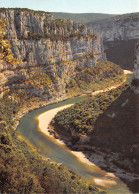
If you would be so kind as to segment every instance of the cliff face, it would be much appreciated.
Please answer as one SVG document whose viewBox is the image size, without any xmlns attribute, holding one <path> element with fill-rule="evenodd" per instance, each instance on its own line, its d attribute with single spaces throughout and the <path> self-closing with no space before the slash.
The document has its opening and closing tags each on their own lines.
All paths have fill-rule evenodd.
<svg viewBox="0 0 139 194">
<path fill-rule="evenodd" d="M 45 13 L 40 14 L 36 12 L 35 13 L 15 10 L 6 10 L 0 13 L 0 18 L 4 18 L 8 21 L 6 25 L 6 36 L 10 42 L 12 46 L 13 52 L 17 58 L 23 60 L 24 64 L 35 65 L 55 63 L 55 62 L 72 60 L 73 59 L 85 55 L 90 51 L 93 50 L 97 53 L 103 53 L 103 48 L 100 37 L 97 36 L 93 37 L 89 37 L 87 34 L 87 29 L 85 25 L 75 23 L 71 20 L 66 21 L 64 20 L 55 20 L 51 14 Z M 80 39 L 77 35 L 79 34 L 81 35 Z M 65 38 L 65 40 L 59 40 Z M 53 37 L 53 41 L 51 40 Z M 60 37 L 57 39 L 55 38 Z"/>
<path fill-rule="evenodd" d="M 137 43 L 136 46 L 135 53 L 134 66 L 134 78 L 139 80 L 139 43 Z"/>
<path fill-rule="evenodd" d="M 94 133 L 90 141 L 93 144 L 98 147 L 101 147 L 101 149 L 108 150 L 114 152 L 121 153 L 117 158 L 113 160 L 117 165 L 126 170 L 135 173 L 139 173 L 139 165 L 138 167 L 139 159 L 139 140 L 138 142 L 139 136 L 139 99 L 139 44 L 137 43 L 135 48 L 134 65 L 134 73 L 132 82 L 130 87 L 125 90 L 107 109 L 101 116 L 97 118 L 94 128 Z M 136 183 L 133 188 L 138 193 L 138 183 L 139 179 L 138 178 Z"/>
<path fill-rule="evenodd" d="M 102 37 L 105 51 L 107 56 L 107 59 L 117 64 L 122 68 L 131 70 L 133 69 L 132 64 L 134 59 L 133 57 L 134 55 L 135 43 L 138 42 L 139 36 L 139 13 L 133 13 L 131 14 L 127 14 L 119 16 L 114 17 L 109 19 L 102 20 L 95 22 L 91 22 L 86 24 L 88 28 L 89 28 L 91 32 L 96 33 Z"/>
<path fill-rule="evenodd" d="M 22 63 L 15 64 L 9 63 L 2 59 L 0 62 L 1 90 L 1 96 L 3 95 L 3 91 L 9 88 L 23 89 L 27 90 L 27 92 L 40 97 L 44 99 L 47 99 L 53 96 L 61 96 L 65 94 L 65 87 L 68 81 L 73 78 L 80 72 L 76 70 L 79 67 L 91 67 L 95 65 L 97 61 L 102 60 L 106 60 L 106 56 L 103 52 L 103 47 L 102 42 L 100 37 L 94 34 L 90 34 L 87 30 L 86 26 L 82 24 L 78 24 L 71 20 L 67 20 L 59 19 L 55 20 L 51 14 L 43 12 L 37 12 L 29 10 L 17 9 L 2 9 L 0 12 L 0 18 L 4 18 L 6 22 L 5 29 L 5 36 L 9 41 L 12 47 L 12 51 L 15 57 L 22 61 Z M 51 86 L 38 86 L 34 85 L 35 76 L 44 81 L 47 82 L 44 73 L 48 75 L 49 81 L 53 83 Z M 36 85 L 37 79 L 35 83 Z"/>
<path fill-rule="evenodd" d="M 101 20 L 100 21 L 87 23 L 87 27 L 91 30 L 91 32 L 95 33 L 101 36 L 102 37 L 105 48 L 106 49 L 111 47 L 119 43 L 119 41 L 126 41 L 135 39 L 139 39 L 139 32 L 138 34 L 139 28 L 139 13 L 135 13 L 131 14 L 127 14 L 119 16 L 114 17 L 109 19 Z"/>
<path fill-rule="evenodd" d="M 137 43 L 135 49 L 134 65 L 134 69 L 133 70 L 134 74 L 133 75 L 133 79 L 131 85 L 131 89 L 137 94 L 139 94 L 139 43 Z"/>
</svg>

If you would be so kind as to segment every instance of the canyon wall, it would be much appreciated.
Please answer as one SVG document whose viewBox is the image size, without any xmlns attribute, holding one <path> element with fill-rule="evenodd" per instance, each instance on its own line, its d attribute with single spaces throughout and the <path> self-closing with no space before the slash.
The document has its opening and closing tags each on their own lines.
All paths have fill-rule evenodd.
<svg viewBox="0 0 139 194">
<path fill-rule="evenodd" d="M 7 39 L 11 42 L 13 52 L 17 58 L 22 60 L 24 64 L 33 65 L 48 64 L 57 62 L 62 61 L 67 61 L 79 57 L 86 55 L 88 52 L 93 50 L 96 54 L 99 53 L 99 54 L 103 52 L 103 48 L 101 40 L 99 36 L 93 34 L 90 36 L 88 35 L 86 26 L 82 24 L 78 24 L 71 20 L 67 20 L 59 19 L 55 20 L 51 14 L 43 12 L 42 13 L 36 12 L 18 10 L 6 10 L 0 12 L 0 18 L 4 18 L 7 21 L 5 29 Z"/>
<path fill-rule="evenodd" d="M 134 64 L 133 75 L 133 79 L 131 85 L 131 89 L 135 92 L 133 93 L 139 94 L 139 43 L 137 43 L 135 49 Z"/>
<path fill-rule="evenodd" d="M 135 53 L 134 66 L 134 77 L 135 79 L 139 79 L 139 43 L 137 43 L 136 46 Z"/>
<path fill-rule="evenodd" d="M 7 91 L 9 87 L 15 89 L 25 89 L 30 93 L 37 96 L 41 97 L 43 99 L 47 99 L 51 97 L 56 95 L 61 96 L 65 95 L 65 87 L 69 80 L 75 77 L 76 75 L 82 73 L 76 69 L 80 67 L 91 67 L 95 66 L 96 62 L 102 60 L 106 60 L 106 55 L 105 55 L 101 38 L 98 35 L 89 33 L 86 26 L 83 24 L 78 24 L 71 20 L 67 20 L 59 19 L 55 20 L 53 16 L 49 13 L 43 12 L 38 12 L 30 10 L 24 9 L 0 9 L 0 18 L 5 20 L 5 38 L 10 42 L 12 51 L 15 57 L 22 61 L 16 65 L 12 63 L 7 63 L 3 58 L 0 62 L 0 73 L 1 81 L 0 85 L 1 89 L 1 97 L 4 91 Z M 50 87 L 41 86 L 37 87 L 31 84 L 30 84 L 29 80 L 37 79 L 37 76 L 42 79 L 46 79 L 45 74 L 49 75 L 49 79 L 53 82 Z"/>
<path fill-rule="evenodd" d="M 133 70 L 132 64 L 134 59 L 134 53 L 135 45 L 139 40 L 139 13 L 130 13 L 132 14 L 127 14 L 121 15 L 111 18 L 94 22 L 90 22 L 86 24 L 89 29 L 92 33 L 95 33 L 101 36 L 103 40 L 104 47 L 107 57 L 108 60 L 113 62 L 117 64 L 124 69 Z"/>
<path fill-rule="evenodd" d="M 86 24 L 92 33 L 95 33 L 101 36 L 103 40 L 104 46 L 105 44 L 105 49 L 112 47 L 117 44 L 121 41 L 126 41 L 135 39 L 139 39 L 139 13 L 134 13 L 130 14 L 121 15 L 108 19 L 107 19 L 94 22 L 90 22 Z"/>
</svg>

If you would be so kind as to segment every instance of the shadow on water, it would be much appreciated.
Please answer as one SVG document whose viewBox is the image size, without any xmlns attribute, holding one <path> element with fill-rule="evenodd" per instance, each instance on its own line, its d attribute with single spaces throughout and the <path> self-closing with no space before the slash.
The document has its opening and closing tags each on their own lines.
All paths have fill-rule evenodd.
<svg viewBox="0 0 139 194">
<path fill-rule="evenodd" d="M 92 165 L 91 166 L 81 162 L 74 156 L 66 146 L 62 145 L 60 145 L 46 135 L 42 134 L 38 129 L 38 124 L 36 119 L 34 118 L 36 117 L 42 113 L 51 109 L 56 108 L 60 106 L 77 102 L 86 98 L 86 96 L 80 96 L 82 97 L 77 97 L 58 103 L 49 105 L 45 107 L 41 108 L 35 110 L 30 112 L 21 118 L 19 125 L 17 128 L 21 135 L 37 148 L 38 152 L 58 163 L 62 163 L 62 165 L 66 166 L 70 169 L 86 179 L 90 181 L 92 181 L 97 185 L 96 181 L 95 180 L 105 179 L 109 178 L 109 180 L 113 178 L 106 176 L 108 172 L 102 171 L 99 167 Z M 102 186 L 98 185 L 99 188 L 102 188 L 108 191 L 108 193 L 121 193 L 119 192 L 126 193 L 130 193 L 128 189 L 124 183 L 117 178 L 114 177 L 113 180 L 116 184 Z"/>
</svg>

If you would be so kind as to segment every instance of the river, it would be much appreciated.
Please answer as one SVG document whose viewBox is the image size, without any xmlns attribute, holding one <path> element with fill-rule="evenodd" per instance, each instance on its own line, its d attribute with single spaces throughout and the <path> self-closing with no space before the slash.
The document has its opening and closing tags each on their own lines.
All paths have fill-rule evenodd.
<svg viewBox="0 0 139 194">
<path fill-rule="evenodd" d="M 90 165 L 83 163 L 75 156 L 72 153 L 66 146 L 59 144 L 52 138 L 40 132 L 39 128 L 38 127 L 38 122 L 36 118 L 41 114 L 49 110 L 65 105 L 74 103 L 84 99 L 87 96 L 79 96 L 81 97 L 77 97 L 58 103 L 49 105 L 45 107 L 37 109 L 28 113 L 22 117 L 17 128 L 17 129 L 22 137 L 26 139 L 29 143 L 36 147 L 38 152 L 43 155 L 49 158 L 58 163 L 62 163 L 62 164 L 86 179 L 87 180 L 93 182 L 98 188 L 106 190 L 108 193 L 115 194 L 121 194 L 126 193 L 126 194 L 130 193 L 130 192 L 127 186 L 118 178 L 94 165 Z M 104 184 L 99 184 L 99 182 L 102 182 L 103 180 Z"/>
</svg>

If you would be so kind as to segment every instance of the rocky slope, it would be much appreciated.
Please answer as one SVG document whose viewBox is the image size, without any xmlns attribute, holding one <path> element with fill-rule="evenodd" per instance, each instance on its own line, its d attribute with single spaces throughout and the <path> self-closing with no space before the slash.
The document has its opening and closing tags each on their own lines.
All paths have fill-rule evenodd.
<svg viewBox="0 0 139 194">
<path fill-rule="evenodd" d="M 74 13 L 58 12 L 52 12 L 52 13 L 56 19 L 57 18 L 71 19 L 73 20 L 80 23 L 84 23 L 84 24 L 89 22 L 96 21 L 104 19 L 109 18 L 116 16 L 115 14 L 111 14 L 95 13 Z"/>
<path fill-rule="evenodd" d="M 48 13 L 43 12 L 41 13 L 37 12 L 33 12 L 29 10 L 25 11 L 25 10 L 10 9 L 8 10 L 4 10 L 0 12 L 0 18 L 4 18 L 8 21 L 6 25 L 6 36 L 10 42 L 12 46 L 13 52 L 17 58 L 22 60 L 24 64 L 31 65 L 43 65 L 57 62 L 62 61 L 66 61 L 71 60 L 75 58 L 80 57 L 86 54 L 93 49 L 97 53 L 103 53 L 103 48 L 100 37 L 93 35 L 88 35 L 86 26 L 82 24 L 78 24 L 71 20 L 54 19 L 52 15 Z"/>
<path fill-rule="evenodd" d="M 133 69 L 134 73 L 134 76 L 132 81 L 131 88 L 134 92 L 134 93 L 139 94 L 139 42 L 138 44 L 137 42 L 135 51 L 134 66 L 134 71 Z"/>
<path fill-rule="evenodd" d="M 114 17 L 112 18 L 94 22 L 87 23 L 87 27 L 91 30 L 91 32 L 95 33 L 101 36 L 103 40 L 105 47 L 105 49 L 112 47 L 116 44 L 118 44 L 118 41 L 126 41 L 135 39 L 139 39 L 139 32 L 138 34 L 139 28 L 139 13 L 135 13 L 131 14 L 127 14 L 119 16 Z"/>
<path fill-rule="evenodd" d="M 52 125 L 55 126 L 56 135 L 64 140 L 72 149 L 77 150 L 83 151 L 89 159 L 101 167 L 108 170 L 108 169 L 116 174 L 116 175 L 125 180 L 125 181 L 134 193 L 139 193 L 139 165 L 138 167 L 139 159 L 139 105 L 139 61 L 139 44 L 137 43 L 136 45 L 134 61 L 134 76 L 130 88 L 128 85 L 120 87 L 112 91 L 103 93 L 87 99 L 63 111 L 58 113 L 53 120 Z M 66 133 L 70 134 L 68 137 Z"/>
<path fill-rule="evenodd" d="M 139 118 L 139 105 L 138 107 L 139 101 L 139 44 L 137 43 L 135 47 L 134 64 L 134 74 L 133 79 L 131 85 L 127 90 L 123 92 L 121 96 L 109 106 L 107 110 L 96 120 L 94 127 L 94 131 L 91 137 L 90 142 L 91 145 L 99 147 L 105 153 L 107 153 L 107 156 L 105 155 L 107 162 L 112 163 L 110 170 L 114 171 L 122 178 L 126 181 L 134 193 L 139 193 L 139 165 L 138 167 L 139 159 Z M 115 171 L 117 165 L 120 169 Z M 130 172 L 130 174 L 125 176 L 126 172 Z"/>
<path fill-rule="evenodd" d="M 131 14 L 127 14 L 110 18 L 108 19 L 103 20 L 94 22 L 93 21 L 86 24 L 87 26 L 91 31 L 91 32 L 96 33 L 102 37 L 105 50 L 108 60 L 109 60 L 119 65 L 123 68 L 132 70 L 133 54 L 134 54 L 135 44 L 139 39 L 139 32 L 138 34 L 139 28 L 139 13 L 133 13 Z"/>
<path fill-rule="evenodd" d="M 102 60 L 106 60 L 106 56 L 103 50 L 103 45 L 100 37 L 95 34 L 90 34 L 87 30 L 86 26 L 82 24 L 78 24 L 71 20 L 56 19 L 56 21 L 50 13 L 42 12 L 36 12 L 31 10 L 23 9 L 0 9 L 0 18 L 4 18 L 6 22 L 5 27 L 5 37 L 9 40 L 12 47 L 12 51 L 15 57 L 19 59 L 23 63 L 13 64 L 1 59 L 0 66 L 1 75 L 1 96 L 3 95 L 2 90 L 8 90 L 9 86 L 18 89 L 29 89 L 29 93 L 47 99 L 51 97 L 56 95 L 60 97 L 65 93 L 64 89 L 68 81 L 73 78 L 78 74 L 77 67 L 91 67 L 95 65 L 98 61 Z M 47 74 L 49 78 L 49 81 L 54 83 L 46 87 L 35 87 L 30 84 L 29 79 L 33 79 L 34 75 L 36 78 L 36 74 L 44 81 L 45 74 Z M 28 80 L 28 82 L 24 81 Z M 54 91 L 56 91 L 54 95 Z"/>
</svg>

